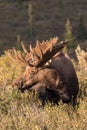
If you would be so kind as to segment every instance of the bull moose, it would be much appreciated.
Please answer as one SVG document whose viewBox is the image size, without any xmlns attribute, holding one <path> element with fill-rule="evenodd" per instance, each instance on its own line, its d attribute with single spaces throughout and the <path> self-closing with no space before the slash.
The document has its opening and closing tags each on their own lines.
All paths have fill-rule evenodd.
<svg viewBox="0 0 87 130">
<path fill-rule="evenodd" d="M 15 62 L 17 62 L 25 65 L 25 70 L 23 74 L 17 79 L 13 82 L 13 85 L 18 87 L 23 93 L 24 91 L 25 90 L 33 90 L 38 92 L 39 96 L 42 100 L 43 105 L 45 102 L 46 101 L 52 101 L 57 104 L 58 100 L 62 99 L 63 102 L 67 103 L 73 101 L 74 106 L 75 105 L 78 92 L 79 88 L 78 79 L 76 73 L 76 72 L 68 54 L 61 52 L 62 48 L 66 45 L 68 41 L 61 41 L 60 43 L 57 37 L 56 38 L 52 38 L 48 41 L 42 41 L 42 43 L 41 44 L 38 40 L 36 43 L 36 47 L 34 49 L 30 44 L 30 48 L 29 52 L 25 47 L 23 43 L 22 46 L 24 52 L 23 53 L 19 53 L 14 47 L 12 50 L 8 50 L 7 53 L 10 58 Z"/>
</svg>

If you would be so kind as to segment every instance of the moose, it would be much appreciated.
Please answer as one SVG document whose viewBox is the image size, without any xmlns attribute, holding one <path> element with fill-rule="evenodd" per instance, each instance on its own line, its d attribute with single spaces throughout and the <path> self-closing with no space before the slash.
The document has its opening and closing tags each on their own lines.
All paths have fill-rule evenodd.
<svg viewBox="0 0 87 130">
<path fill-rule="evenodd" d="M 7 53 L 10 58 L 15 62 L 17 62 L 25 65 L 25 70 L 23 74 L 17 79 L 13 82 L 13 86 L 17 86 L 23 93 L 25 90 L 32 91 L 36 91 L 39 95 L 40 99 L 42 100 L 42 104 L 44 105 L 46 101 L 50 101 L 56 103 L 61 99 L 64 103 L 68 103 L 72 101 L 74 106 L 76 104 L 76 100 L 79 88 L 78 78 L 77 77 L 76 72 L 74 68 L 73 64 L 68 54 L 62 52 L 61 50 L 67 45 L 68 41 L 59 41 L 58 37 L 54 37 L 56 38 L 52 38 L 48 41 L 42 41 L 42 43 L 41 44 L 38 40 L 36 43 L 36 47 L 34 48 L 33 48 L 30 43 L 30 50 L 28 51 L 22 42 L 22 45 L 23 53 L 19 53 L 14 47 L 12 50 L 8 50 Z"/>
</svg>

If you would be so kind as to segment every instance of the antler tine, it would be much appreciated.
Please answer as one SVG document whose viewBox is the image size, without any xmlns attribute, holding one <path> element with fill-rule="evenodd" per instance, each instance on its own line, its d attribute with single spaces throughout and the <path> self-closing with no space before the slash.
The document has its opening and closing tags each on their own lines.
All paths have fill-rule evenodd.
<svg viewBox="0 0 87 130">
<path fill-rule="evenodd" d="M 29 53 L 25 47 L 23 42 L 22 40 L 21 45 L 23 50 L 25 54 L 28 54 Z"/>
<path fill-rule="evenodd" d="M 13 52 L 15 56 L 16 60 L 20 60 L 18 58 L 18 54 L 16 53 L 18 53 L 15 48 L 13 48 Z"/>
<path fill-rule="evenodd" d="M 12 61 L 17 62 L 18 62 L 12 55 L 11 50 L 7 50 L 9 51 L 6 51 L 6 53 Z"/>
<path fill-rule="evenodd" d="M 31 54 L 36 56 L 38 60 L 39 58 L 40 60 L 40 58 L 35 51 L 34 47 L 33 49 L 31 44 L 30 43 L 30 52 Z"/>
<path fill-rule="evenodd" d="M 53 46 L 53 42 L 51 42 L 50 51 L 51 52 L 52 52 Z"/>
<path fill-rule="evenodd" d="M 39 49 L 40 55 L 41 60 L 43 56 L 43 52 L 40 45 L 39 41 L 37 41 L 36 44 L 36 49 Z"/>
<path fill-rule="evenodd" d="M 15 55 L 17 61 L 18 60 L 20 62 L 25 63 L 23 64 L 28 64 L 23 55 L 22 54 L 22 53 L 17 52 L 15 48 L 13 48 L 13 51 Z"/>
<path fill-rule="evenodd" d="M 41 44 L 45 44 L 44 39 Z"/>
<path fill-rule="evenodd" d="M 27 62 L 21 53 L 18 53 L 18 58 L 22 63 L 29 64 Z"/>
<path fill-rule="evenodd" d="M 22 62 L 23 64 L 26 64 L 24 63 L 25 62 L 19 59 L 19 57 L 15 49 L 15 48 L 11 50 L 9 50 L 6 53 L 9 57 L 13 61 L 17 63 Z M 12 53 L 13 52 L 13 54 Z M 14 55 L 14 56 L 13 56 Z"/>
<path fill-rule="evenodd" d="M 49 46 L 50 51 L 51 53 L 58 40 L 58 37 L 56 37 L 54 38 L 53 39 L 51 38 L 50 37 Z"/>
<path fill-rule="evenodd" d="M 29 48 L 30 46 L 30 52 L 34 52 L 34 51 L 31 44 L 30 44 Z"/>
</svg>

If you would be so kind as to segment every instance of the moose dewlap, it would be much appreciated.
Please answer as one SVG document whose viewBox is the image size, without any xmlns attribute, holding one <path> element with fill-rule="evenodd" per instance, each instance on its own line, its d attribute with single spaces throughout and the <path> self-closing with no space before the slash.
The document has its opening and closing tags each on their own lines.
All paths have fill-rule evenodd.
<svg viewBox="0 0 87 130">
<path fill-rule="evenodd" d="M 23 43 L 22 46 L 24 52 L 23 53 L 19 53 L 14 47 L 12 50 L 8 50 L 7 53 L 10 58 L 15 62 L 17 62 L 25 65 L 25 69 L 23 74 L 17 79 L 13 82 L 13 85 L 17 85 L 18 87 L 22 92 L 27 89 L 28 90 L 33 90 L 38 92 L 39 96 L 42 100 L 43 105 L 47 100 L 52 101 L 55 103 L 57 103 L 59 99 L 62 99 L 63 102 L 70 102 L 72 99 L 74 105 L 75 103 L 79 88 L 78 79 L 73 65 L 68 55 L 59 51 L 63 50 L 62 49 L 67 43 L 67 41 L 65 41 L 59 42 L 57 36 L 56 38 L 52 38 L 48 41 L 40 43 L 38 40 L 36 43 L 36 47 L 34 48 L 32 48 L 31 44 L 30 47 L 29 52 L 25 47 Z"/>
</svg>

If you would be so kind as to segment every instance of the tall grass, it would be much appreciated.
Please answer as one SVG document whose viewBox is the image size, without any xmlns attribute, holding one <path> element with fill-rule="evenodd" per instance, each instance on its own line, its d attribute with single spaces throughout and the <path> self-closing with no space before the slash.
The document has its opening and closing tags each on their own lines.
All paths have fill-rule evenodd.
<svg viewBox="0 0 87 130">
<path fill-rule="evenodd" d="M 29 93 L 31 92 L 26 91 L 23 93 L 17 90 L 14 90 L 11 85 L 14 79 L 20 75 L 22 71 L 22 66 L 18 65 L 16 65 L 7 57 L 9 56 L 4 55 L 0 57 L 0 129 L 3 130 L 86 130 L 87 128 L 87 78 L 87 59 L 85 59 L 85 57 L 87 54 L 85 51 L 84 53 L 84 57 L 81 49 L 77 49 L 77 53 L 76 53 L 78 58 L 78 62 L 73 62 L 75 66 L 76 71 L 79 79 L 80 87 L 80 88 L 77 101 L 77 104 L 74 109 L 71 104 L 64 104 L 60 101 L 58 107 L 57 105 L 49 104 L 51 103 L 46 104 L 44 108 L 42 106 L 37 94 Z M 85 60 L 85 63 L 83 64 L 83 60 Z M 82 67 L 83 65 L 86 66 L 86 67 Z"/>
</svg>

